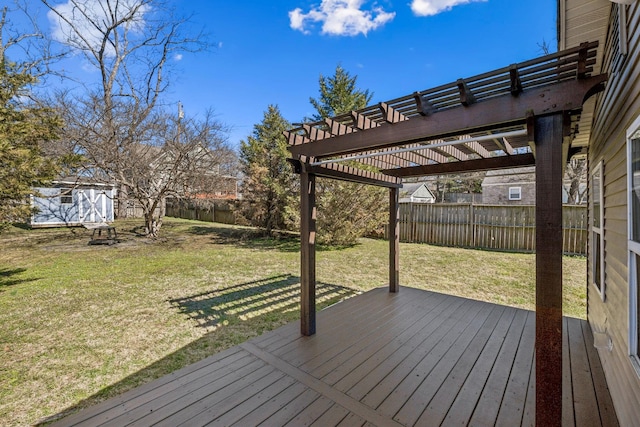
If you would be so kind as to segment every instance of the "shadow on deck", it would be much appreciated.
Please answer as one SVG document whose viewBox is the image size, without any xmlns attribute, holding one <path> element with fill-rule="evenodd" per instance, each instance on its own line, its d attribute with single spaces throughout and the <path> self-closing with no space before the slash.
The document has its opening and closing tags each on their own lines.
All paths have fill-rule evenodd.
<svg viewBox="0 0 640 427">
<path fill-rule="evenodd" d="M 344 425 L 396 426 L 403 425 L 533 425 L 535 421 L 534 312 L 403 287 L 397 295 L 381 288 L 347 300 L 319 312 L 317 318 L 318 333 L 311 337 L 300 336 L 298 322 L 294 322 L 59 421 L 56 425 L 206 425 Z M 577 319 L 564 318 L 564 364 L 563 425 L 618 425 L 588 323 Z"/>
</svg>

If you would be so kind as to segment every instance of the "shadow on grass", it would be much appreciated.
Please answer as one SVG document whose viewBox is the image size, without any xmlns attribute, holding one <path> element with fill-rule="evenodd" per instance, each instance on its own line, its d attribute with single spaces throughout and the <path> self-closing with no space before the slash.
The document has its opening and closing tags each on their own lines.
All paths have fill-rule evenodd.
<svg viewBox="0 0 640 427">
<path fill-rule="evenodd" d="M 17 275 L 26 271 L 26 269 L 22 268 L 18 268 L 16 269 L 0 269 L 0 292 L 4 292 L 5 288 L 19 284 L 23 283 L 30 282 L 37 280 L 33 278 L 25 279 L 20 279 L 13 277 Z"/>
<path fill-rule="evenodd" d="M 185 232 L 200 236 L 210 236 L 212 244 L 232 245 L 267 250 L 278 250 L 282 252 L 300 252 L 300 239 L 299 234 L 293 232 L 283 231 L 273 231 L 270 236 L 263 230 L 258 229 L 206 226 L 192 226 Z M 318 244 L 316 247 L 317 251 L 329 251 L 345 249 L 356 245 L 337 246 L 333 246 Z"/>
<path fill-rule="evenodd" d="M 174 299 L 168 301 L 171 308 L 184 314 L 186 320 L 195 322 L 195 327 L 204 328 L 207 332 L 204 336 L 116 383 L 111 385 L 57 414 L 39 421 L 36 425 L 40 426 L 50 424 L 72 414 L 180 369 L 221 351 L 234 346 L 293 321 L 299 320 L 300 278 L 292 275 L 280 275 L 262 279 Z M 337 285 L 318 283 L 316 289 L 316 305 L 318 310 L 358 294 L 356 290 Z"/>
<path fill-rule="evenodd" d="M 25 230 L 31 230 L 32 228 L 29 224 L 25 223 L 15 223 L 10 225 L 18 229 Z"/>
<path fill-rule="evenodd" d="M 284 252 L 298 252 L 300 249 L 299 237 L 296 233 L 282 232 L 274 232 L 268 236 L 264 230 L 244 228 L 221 227 L 211 226 L 193 226 L 188 229 L 187 233 L 200 236 L 209 236 L 212 244 L 233 245 L 268 250 L 278 250 Z"/>
<path fill-rule="evenodd" d="M 230 321 L 231 318 L 238 318 L 244 321 L 274 312 L 287 312 L 296 311 L 299 306 L 299 277 L 288 275 L 279 275 L 234 286 L 177 299 L 169 300 L 172 305 L 195 321 L 199 327 L 208 329 L 215 328 Z M 355 294 L 354 290 L 341 286 L 322 283 L 318 283 L 316 289 L 316 300 L 322 302 L 324 306 L 330 305 Z"/>
</svg>

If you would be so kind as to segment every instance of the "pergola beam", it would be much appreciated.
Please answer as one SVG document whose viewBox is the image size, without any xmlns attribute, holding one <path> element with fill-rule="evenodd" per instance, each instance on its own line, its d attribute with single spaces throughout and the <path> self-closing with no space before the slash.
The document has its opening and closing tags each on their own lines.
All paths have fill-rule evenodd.
<svg viewBox="0 0 640 427">
<path fill-rule="evenodd" d="M 538 116 L 564 111 L 580 109 L 584 100 L 601 89 L 601 85 L 607 78 L 606 74 L 577 80 L 570 80 L 526 90 L 516 97 L 509 93 L 472 104 L 466 107 L 457 107 L 441 111 L 428 116 L 416 116 L 408 120 L 391 125 L 381 126 L 354 111 L 354 121 L 359 129 L 369 129 L 365 132 L 360 131 L 338 136 L 320 141 L 312 141 L 308 143 L 288 147 L 294 156 L 305 155 L 316 158 L 348 154 L 364 151 L 396 146 L 403 144 L 437 139 L 456 134 L 469 133 L 492 126 L 523 124 L 528 114 L 532 113 Z"/>
<path fill-rule="evenodd" d="M 403 168 L 390 169 L 382 171 L 385 174 L 398 177 L 411 177 L 437 175 L 452 173 L 469 172 L 496 169 L 501 169 L 535 165 L 536 160 L 531 153 L 517 155 L 492 157 L 481 159 L 469 160 L 462 162 L 451 162 L 439 164 L 425 165 Z"/>
<path fill-rule="evenodd" d="M 386 175 L 381 173 L 365 171 L 355 168 L 339 164 L 333 164 L 319 165 L 313 166 L 308 164 L 303 167 L 308 172 L 320 177 L 324 177 L 363 184 L 372 185 L 389 188 L 398 188 L 402 187 L 401 180 L 395 177 Z"/>
</svg>

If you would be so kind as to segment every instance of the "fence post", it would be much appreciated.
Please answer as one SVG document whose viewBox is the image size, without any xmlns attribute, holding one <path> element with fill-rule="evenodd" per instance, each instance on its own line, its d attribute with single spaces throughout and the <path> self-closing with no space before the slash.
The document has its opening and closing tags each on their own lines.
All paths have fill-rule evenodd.
<svg viewBox="0 0 640 427">
<path fill-rule="evenodd" d="M 475 247 L 476 241 L 475 219 L 475 206 L 473 202 L 469 205 L 469 223 L 471 230 L 471 231 L 470 235 L 471 239 L 469 247 Z"/>
<path fill-rule="evenodd" d="M 409 229 L 408 236 L 408 242 L 412 242 L 411 243 L 415 242 L 414 223 L 414 205 L 412 201 L 410 201 L 409 204 L 409 217 L 408 226 L 409 224 L 408 231 Z"/>
</svg>

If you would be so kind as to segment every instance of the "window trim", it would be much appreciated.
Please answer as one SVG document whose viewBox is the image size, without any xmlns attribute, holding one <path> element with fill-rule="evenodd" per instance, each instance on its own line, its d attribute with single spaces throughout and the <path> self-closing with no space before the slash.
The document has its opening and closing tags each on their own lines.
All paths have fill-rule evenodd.
<svg viewBox="0 0 640 427">
<path fill-rule="evenodd" d="M 629 335 L 629 348 L 628 350 L 631 363 L 638 376 L 640 377 L 640 350 L 638 318 L 640 310 L 638 296 L 640 285 L 638 279 L 637 269 L 640 268 L 637 262 L 637 257 L 640 257 L 640 243 L 633 240 L 633 213 L 632 209 L 633 198 L 632 147 L 631 143 L 633 134 L 640 130 L 640 116 L 634 120 L 631 126 L 627 130 L 626 134 L 627 174 L 627 234 L 628 248 L 627 252 L 628 258 L 628 281 L 629 321 L 628 327 Z"/>
<path fill-rule="evenodd" d="M 603 160 L 600 160 L 592 170 L 590 175 L 591 187 L 591 205 L 595 210 L 595 205 L 593 197 L 594 177 L 597 173 L 599 176 L 598 190 L 599 196 L 599 214 L 600 222 L 598 228 L 591 222 L 592 236 L 597 235 L 599 241 L 597 246 L 599 250 L 599 257 L 600 287 L 596 284 L 594 275 L 597 270 L 595 265 L 597 258 L 595 252 L 596 244 L 592 242 L 593 255 L 591 259 L 592 263 L 592 278 L 591 282 L 603 301 L 607 300 L 606 299 L 605 268 L 604 235 L 604 185 Z"/>
<path fill-rule="evenodd" d="M 522 200 L 522 187 L 520 186 L 515 186 L 513 187 L 509 187 L 508 190 L 508 200 Z M 518 194 L 517 197 L 512 197 L 511 189 L 516 189 L 518 190 Z"/>
<path fill-rule="evenodd" d="M 70 188 L 60 188 L 60 192 L 59 194 L 60 200 L 60 204 L 63 205 L 73 205 L 73 196 L 72 189 Z"/>
</svg>

